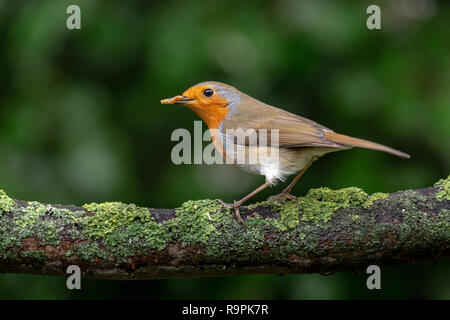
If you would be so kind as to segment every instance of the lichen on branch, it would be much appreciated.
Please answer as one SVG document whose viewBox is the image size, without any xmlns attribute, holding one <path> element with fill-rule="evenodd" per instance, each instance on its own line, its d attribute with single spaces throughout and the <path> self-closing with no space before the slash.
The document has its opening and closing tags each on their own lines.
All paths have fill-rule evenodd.
<svg viewBox="0 0 450 320">
<path fill-rule="evenodd" d="M 244 207 L 241 212 L 244 220 L 244 227 L 237 222 L 232 212 L 213 200 L 186 201 L 177 209 L 152 209 L 116 202 L 86 204 L 82 207 L 54 205 L 14 200 L 0 189 L 0 271 L 52 274 L 64 274 L 67 265 L 79 264 L 85 276 L 114 279 L 138 279 L 236 274 L 243 273 L 284 273 L 329 272 L 359 269 L 371 263 L 386 264 L 419 262 L 449 257 L 450 236 L 449 178 L 440 180 L 431 188 L 402 191 L 391 194 L 377 193 L 370 195 L 355 187 L 333 190 L 326 188 L 312 189 L 297 201 L 288 200 L 282 203 L 266 201 Z"/>
</svg>

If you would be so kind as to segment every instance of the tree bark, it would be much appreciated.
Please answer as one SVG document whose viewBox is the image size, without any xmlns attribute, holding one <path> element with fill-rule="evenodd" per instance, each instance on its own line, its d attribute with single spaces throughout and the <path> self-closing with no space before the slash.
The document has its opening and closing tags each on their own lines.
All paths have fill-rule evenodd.
<svg viewBox="0 0 450 320">
<path fill-rule="evenodd" d="M 65 275 L 68 265 L 78 265 L 85 277 L 121 280 L 273 273 L 278 274 L 307 273 L 331 273 L 348 270 L 361 271 L 373 264 L 380 266 L 415 263 L 448 258 L 450 254 L 450 219 L 449 178 L 428 188 L 395 192 L 388 195 L 378 193 L 370 196 L 357 188 L 334 190 L 323 188 L 310 190 L 305 197 L 300 197 L 298 201 L 288 200 L 284 202 L 263 202 L 240 209 L 244 225 L 238 223 L 232 211 L 225 209 L 216 201 L 209 200 L 189 201 L 176 209 L 150 209 L 119 203 L 88 204 L 82 207 L 55 205 L 13 200 L 0 190 L 0 272 Z"/>
</svg>

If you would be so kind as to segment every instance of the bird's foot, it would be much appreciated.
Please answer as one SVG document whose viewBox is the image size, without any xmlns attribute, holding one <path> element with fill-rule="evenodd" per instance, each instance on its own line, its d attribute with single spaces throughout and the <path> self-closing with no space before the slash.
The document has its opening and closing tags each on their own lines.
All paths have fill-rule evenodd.
<svg viewBox="0 0 450 320">
<path fill-rule="evenodd" d="M 293 195 L 288 192 L 282 192 L 282 193 L 275 195 L 271 196 L 266 200 L 269 201 L 282 202 L 288 199 L 295 201 L 298 201 L 298 199 L 297 197 Z"/>
<path fill-rule="evenodd" d="M 242 218 L 240 214 L 240 207 L 241 205 L 237 202 L 236 201 L 232 204 L 225 203 L 225 202 L 219 199 L 216 199 L 220 204 L 226 208 L 234 209 L 237 220 L 240 224 L 244 225 L 243 219 Z"/>
</svg>

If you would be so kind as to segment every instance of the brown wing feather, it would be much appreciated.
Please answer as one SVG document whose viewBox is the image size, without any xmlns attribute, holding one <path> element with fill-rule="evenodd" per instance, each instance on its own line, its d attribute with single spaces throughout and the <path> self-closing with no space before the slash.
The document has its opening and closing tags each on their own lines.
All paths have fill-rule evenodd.
<svg viewBox="0 0 450 320">
<path fill-rule="evenodd" d="M 280 116 L 272 119 L 262 126 L 254 126 L 256 130 L 261 129 L 265 129 L 269 132 L 274 129 L 278 129 L 279 141 L 279 146 L 288 148 L 299 147 L 310 147 L 314 146 L 319 147 L 333 147 L 340 148 L 343 146 L 338 143 L 328 140 L 324 136 L 324 132 L 332 132 L 332 131 L 309 120 L 301 117 L 292 115 L 293 116 Z"/>
<path fill-rule="evenodd" d="M 326 127 L 308 119 L 268 105 L 263 103 L 248 96 L 241 105 L 238 111 L 234 112 L 222 122 L 221 127 L 222 132 L 226 133 L 226 129 L 236 129 L 240 128 L 244 130 L 253 129 L 257 131 L 263 129 L 267 129 L 268 141 L 270 143 L 270 131 L 273 129 L 278 129 L 279 135 L 279 147 L 289 148 L 306 147 L 325 147 L 341 149 L 347 149 L 351 147 L 358 147 L 376 150 L 386 152 L 404 158 L 409 158 L 409 155 L 395 149 L 379 144 L 365 140 L 351 137 L 336 133 Z M 248 140 L 245 141 L 247 146 Z"/>
<path fill-rule="evenodd" d="M 240 109 L 246 112 L 236 112 L 228 117 L 221 123 L 221 131 L 225 134 L 227 129 L 236 129 L 240 128 L 244 130 L 253 129 L 257 131 L 263 129 L 267 130 L 268 139 L 270 142 L 270 132 L 274 129 L 278 130 L 279 140 L 279 146 L 288 148 L 293 147 L 305 147 L 310 146 L 327 147 L 346 148 L 338 143 L 328 140 L 324 136 L 324 132 L 333 131 L 310 120 L 271 106 L 262 103 L 258 101 L 258 108 L 255 108 L 251 105 L 241 105 Z"/>
<path fill-rule="evenodd" d="M 357 138 L 351 137 L 336 133 L 332 132 L 325 132 L 324 137 L 331 141 L 344 145 L 348 146 L 365 148 L 380 151 L 386 152 L 403 158 L 410 158 L 410 155 L 400 151 L 380 144 L 365 140 Z"/>
</svg>

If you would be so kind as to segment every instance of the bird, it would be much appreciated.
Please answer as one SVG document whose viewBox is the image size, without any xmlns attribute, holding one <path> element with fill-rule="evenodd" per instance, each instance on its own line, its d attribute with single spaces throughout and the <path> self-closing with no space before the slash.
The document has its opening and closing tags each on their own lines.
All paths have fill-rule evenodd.
<svg viewBox="0 0 450 320">
<path fill-rule="evenodd" d="M 238 223 L 243 223 L 239 208 L 247 201 L 261 191 L 281 181 L 285 181 L 287 177 L 296 174 L 290 184 L 279 194 L 268 199 L 281 201 L 289 199 L 296 200 L 295 196 L 291 194 L 291 190 L 314 161 L 328 153 L 358 147 L 380 151 L 404 158 L 410 158 L 410 155 L 381 144 L 337 133 L 330 129 L 311 120 L 262 102 L 242 92 L 230 85 L 215 81 L 204 81 L 189 88 L 180 95 L 161 100 L 161 104 L 180 104 L 188 107 L 198 115 L 208 127 L 211 133 L 211 139 L 220 155 L 236 166 L 256 174 L 265 176 L 265 183 L 238 201 L 229 204 L 217 199 L 223 206 L 234 209 Z M 250 163 L 248 154 L 257 154 L 256 161 Z M 237 132 L 243 132 L 248 135 L 242 139 Z M 265 138 L 265 145 L 259 142 Z M 256 135 L 256 139 L 249 138 Z"/>
</svg>

